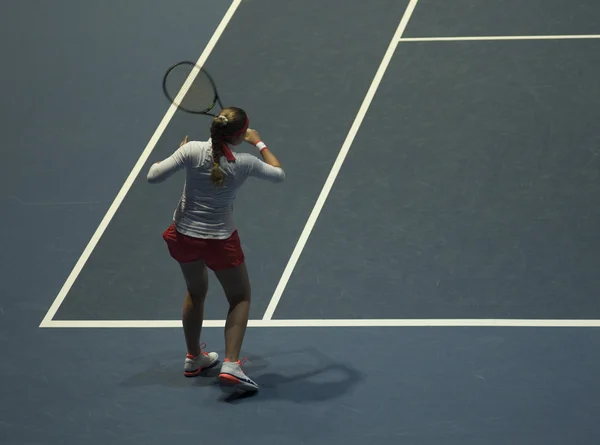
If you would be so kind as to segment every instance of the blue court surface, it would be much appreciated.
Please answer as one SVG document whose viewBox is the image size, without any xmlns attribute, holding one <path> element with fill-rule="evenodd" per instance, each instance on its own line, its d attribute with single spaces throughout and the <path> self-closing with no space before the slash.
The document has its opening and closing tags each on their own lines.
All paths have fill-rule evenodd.
<svg viewBox="0 0 600 445">
<path fill-rule="evenodd" d="M 159 0 L 39 2 L 8 0 L 0 12 L 3 150 L 0 306 L 0 444 L 228 444 L 569 445 L 597 443 L 600 432 L 600 235 L 600 3 L 594 0 L 306 0 L 299 2 L 268 0 Z M 208 139 L 208 118 L 173 112 L 161 91 L 162 74 L 173 62 L 196 59 L 213 74 L 226 105 L 241 106 L 285 167 L 287 179 L 280 185 L 250 181 L 236 200 L 236 218 L 253 286 L 253 304 L 243 354 L 249 358 L 244 370 L 262 386 L 254 398 L 227 398 L 215 383 L 215 372 L 188 380 L 183 375 L 184 346 L 180 317 L 185 285 L 161 238 L 183 188 L 182 175 L 156 187 L 145 182 L 149 166 L 174 151 L 183 137 Z M 217 281 L 212 275 L 202 339 L 221 355 L 227 304 Z"/>
</svg>

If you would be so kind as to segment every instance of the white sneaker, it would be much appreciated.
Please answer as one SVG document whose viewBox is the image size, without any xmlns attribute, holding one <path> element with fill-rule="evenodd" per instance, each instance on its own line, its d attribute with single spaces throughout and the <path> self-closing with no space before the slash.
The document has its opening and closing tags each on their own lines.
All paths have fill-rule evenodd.
<svg viewBox="0 0 600 445">
<path fill-rule="evenodd" d="M 226 358 L 222 365 L 219 377 L 221 383 L 227 386 L 245 391 L 249 391 L 253 392 L 258 391 L 259 387 L 253 380 L 246 376 L 241 367 L 246 360 L 245 358 L 243 362 L 238 361 L 233 363 Z"/>
<path fill-rule="evenodd" d="M 208 352 L 202 352 L 197 358 L 187 353 L 184 365 L 184 375 L 187 377 L 193 377 L 198 375 L 205 369 L 207 369 L 215 365 L 218 361 L 218 354 L 215 352 L 206 353 Z M 200 348 L 204 348 L 204 343 Z"/>
</svg>

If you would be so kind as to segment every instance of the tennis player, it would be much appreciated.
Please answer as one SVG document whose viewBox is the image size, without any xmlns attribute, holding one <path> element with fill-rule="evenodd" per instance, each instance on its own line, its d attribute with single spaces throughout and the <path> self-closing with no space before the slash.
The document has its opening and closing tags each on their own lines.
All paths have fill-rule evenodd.
<svg viewBox="0 0 600 445">
<path fill-rule="evenodd" d="M 212 123 L 210 131 L 211 137 L 208 141 L 188 141 L 187 135 L 176 151 L 169 157 L 151 166 L 146 179 L 151 183 L 160 183 L 181 169 L 185 169 L 185 183 L 182 195 L 174 212 L 172 224 L 164 231 L 163 236 L 170 254 L 180 265 L 187 288 L 182 314 L 183 329 L 187 348 L 187 354 L 184 365 L 184 375 L 189 377 L 196 376 L 204 369 L 215 366 L 218 361 L 218 353 L 202 351 L 204 344 L 200 344 L 205 299 L 208 287 L 208 268 L 213 271 L 222 286 L 229 304 L 225 330 L 225 358 L 221 366 L 219 377 L 221 382 L 249 391 L 258 391 L 258 384 L 243 373 L 240 353 L 248 321 L 251 297 L 251 288 L 238 233 L 233 220 L 233 202 L 239 189 L 250 176 L 276 183 L 284 180 L 285 174 L 276 158 L 261 139 L 258 132 L 248 128 L 249 122 L 246 112 L 239 108 L 230 107 L 222 110 Z M 246 153 L 233 153 L 230 147 L 240 145 L 244 140 L 257 148 L 262 158 Z"/>
</svg>

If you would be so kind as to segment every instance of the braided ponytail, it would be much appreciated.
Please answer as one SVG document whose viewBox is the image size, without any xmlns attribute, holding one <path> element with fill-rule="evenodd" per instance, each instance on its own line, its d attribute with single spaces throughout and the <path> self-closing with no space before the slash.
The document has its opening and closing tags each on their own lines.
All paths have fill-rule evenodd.
<svg viewBox="0 0 600 445">
<path fill-rule="evenodd" d="M 211 128 L 212 153 L 214 165 L 211 171 L 211 180 L 215 185 L 222 186 L 224 182 L 224 174 L 220 167 L 220 159 L 223 155 L 223 130 L 227 123 L 226 119 L 222 119 L 221 117 L 216 117 L 213 121 Z"/>
<path fill-rule="evenodd" d="M 227 157 L 229 163 L 236 161 L 228 147 L 227 144 L 231 142 L 236 143 L 235 140 L 244 134 L 248 125 L 248 121 L 246 113 L 241 109 L 233 107 L 229 107 L 222 110 L 218 116 L 213 119 L 210 132 L 211 134 L 212 154 L 214 165 L 211 170 L 211 180 L 216 186 L 220 186 L 224 185 L 225 175 L 223 171 L 220 167 L 220 160 L 223 156 Z"/>
</svg>

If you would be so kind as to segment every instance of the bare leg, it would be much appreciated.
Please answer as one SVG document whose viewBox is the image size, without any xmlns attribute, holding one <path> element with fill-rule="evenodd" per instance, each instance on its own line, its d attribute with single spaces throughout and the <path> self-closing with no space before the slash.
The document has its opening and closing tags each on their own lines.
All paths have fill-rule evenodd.
<svg viewBox="0 0 600 445">
<path fill-rule="evenodd" d="M 245 263 L 235 268 L 216 271 L 215 273 L 223 288 L 230 306 L 227 317 L 225 329 L 225 333 L 226 359 L 232 362 L 238 362 L 248 321 L 251 298 L 251 290 L 250 283 Z"/>
<path fill-rule="evenodd" d="M 195 357 L 201 355 L 200 338 L 203 321 L 204 309 L 204 305 L 208 288 L 208 272 L 205 264 L 202 260 L 197 262 L 180 264 L 186 283 L 187 289 L 187 293 L 184 301 L 182 313 L 182 320 L 185 339 L 187 347 L 188 353 Z"/>
</svg>

